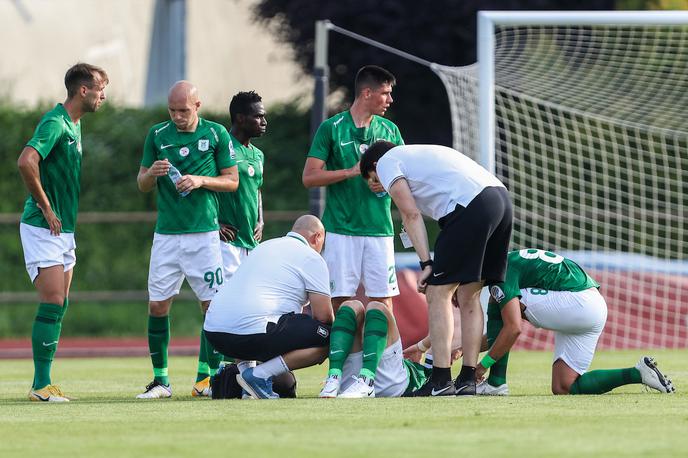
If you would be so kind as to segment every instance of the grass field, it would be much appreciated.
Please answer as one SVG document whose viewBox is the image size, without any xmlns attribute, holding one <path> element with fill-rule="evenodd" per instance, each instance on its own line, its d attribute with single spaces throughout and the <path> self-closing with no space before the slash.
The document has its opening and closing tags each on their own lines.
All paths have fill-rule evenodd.
<svg viewBox="0 0 688 458">
<path fill-rule="evenodd" d="M 175 396 L 172 400 L 138 401 L 133 398 L 151 378 L 149 361 L 145 358 L 61 359 L 54 364 L 53 377 L 66 393 L 80 398 L 68 404 L 31 403 L 25 400 L 33 370 L 31 360 L 0 360 L 0 457 L 39 457 L 268 456 L 273 457 L 338 456 L 398 457 L 403 456 L 445 457 L 482 456 L 536 457 L 625 456 L 688 456 L 688 351 L 651 351 L 677 387 L 677 393 L 671 396 L 645 391 L 641 385 L 628 386 L 602 396 L 553 397 L 549 392 L 550 352 L 518 352 L 510 360 L 509 385 L 512 396 L 501 398 L 384 399 L 362 400 L 321 400 L 316 398 L 325 370 L 323 366 L 297 372 L 300 399 L 268 401 L 194 399 L 189 395 L 197 362 L 189 357 L 172 358 L 170 368 Z M 592 369 L 633 366 L 643 353 L 638 351 L 598 352 Z"/>
</svg>

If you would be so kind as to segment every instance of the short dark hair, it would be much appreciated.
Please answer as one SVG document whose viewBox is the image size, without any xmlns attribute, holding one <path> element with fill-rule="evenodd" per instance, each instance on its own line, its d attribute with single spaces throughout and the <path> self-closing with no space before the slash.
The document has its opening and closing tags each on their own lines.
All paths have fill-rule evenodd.
<svg viewBox="0 0 688 458">
<path fill-rule="evenodd" d="M 362 155 L 360 159 L 360 171 L 361 175 L 364 179 L 368 179 L 370 172 L 374 171 L 378 160 L 391 149 L 398 145 L 384 140 L 380 140 L 373 143 Z"/>
<path fill-rule="evenodd" d="M 91 89 L 95 83 L 96 76 L 99 76 L 106 84 L 110 81 L 105 70 L 97 66 L 81 62 L 79 62 L 68 69 L 65 75 L 64 81 L 68 96 L 70 98 L 76 95 L 80 87 L 84 85 Z"/>
<path fill-rule="evenodd" d="M 377 88 L 385 84 L 389 84 L 393 86 L 396 84 L 396 80 L 393 74 L 387 70 L 381 67 L 373 65 L 367 65 L 358 70 L 355 80 L 355 94 L 359 95 L 364 88 L 368 87 Z"/>
<path fill-rule="evenodd" d="M 234 122 L 238 114 L 249 114 L 251 111 L 251 106 L 262 101 L 262 97 L 254 91 L 250 91 L 246 92 L 240 92 L 233 96 L 229 105 L 230 120 Z"/>
</svg>

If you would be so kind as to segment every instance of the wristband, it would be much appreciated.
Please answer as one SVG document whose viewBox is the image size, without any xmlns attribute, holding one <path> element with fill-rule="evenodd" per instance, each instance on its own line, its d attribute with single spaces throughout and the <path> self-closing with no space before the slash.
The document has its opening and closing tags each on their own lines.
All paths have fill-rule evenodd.
<svg viewBox="0 0 688 458">
<path fill-rule="evenodd" d="M 426 352 L 429 348 L 430 347 L 425 347 L 424 343 L 423 345 L 423 339 L 416 344 L 416 345 L 421 352 Z"/>
<path fill-rule="evenodd" d="M 489 369 L 496 361 L 488 354 L 490 353 L 486 353 L 480 363 L 485 369 Z"/>
<path fill-rule="evenodd" d="M 431 259 L 428 260 L 419 262 L 421 270 L 424 270 L 425 267 L 434 265 L 433 264 L 433 260 Z"/>
</svg>

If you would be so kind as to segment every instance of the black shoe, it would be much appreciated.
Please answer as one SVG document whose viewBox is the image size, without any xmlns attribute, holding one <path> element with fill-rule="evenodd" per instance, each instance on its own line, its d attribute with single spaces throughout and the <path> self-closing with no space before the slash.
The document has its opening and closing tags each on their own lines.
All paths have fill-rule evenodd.
<svg viewBox="0 0 688 458">
<path fill-rule="evenodd" d="M 433 381 L 428 380 L 425 384 L 411 394 L 412 397 L 447 396 L 455 396 L 455 391 L 453 382 L 450 380 L 443 384 L 438 384 L 431 382 Z"/>
<path fill-rule="evenodd" d="M 476 396 L 476 382 L 473 380 L 461 381 L 457 378 L 453 385 L 455 389 L 455 396 Z"/>
</svg>

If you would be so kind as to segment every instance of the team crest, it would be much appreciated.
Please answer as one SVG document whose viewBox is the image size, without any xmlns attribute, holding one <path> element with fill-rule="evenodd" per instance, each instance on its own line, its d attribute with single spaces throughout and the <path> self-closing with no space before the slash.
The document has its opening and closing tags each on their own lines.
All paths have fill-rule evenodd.
<svg viewBox="0 0 688 458">
<path fill-rule="evenodd" d="M 317 334 L 323 338 L 327 338 L 329 335 L 329 330 L 326 328 L 322 326 L 318 326 L 317 333 Z"/>
<path fill-rule="evenodd" d="M 253 166 L 249 165 L 247 169 L 247 170 L 249 177 L 253 177 L 255 174 L 255 168 L 254 170 Z"/>
<path fill-rule="evenodd" d="M 369 145 L 365 144 L 360 144 L 359 148 L 360 154 L 364 154 L 365 152 L 369 147 Z"/>
<path fill-rule="evenodd" d="M 179 151 L 180 156 L 184 157 L 188 156 L 190 151 L 188 147 L 181 147 Z"/>
<path fill-rule="evenodd" d="M 504 292 L 503 291 L 500 287 L 496 286 L 492 286 L 490 289 L 490 293 L 495 300 L 499 303 L 504 300 L 505 296 Z"/>
<path fill-rule="evenodd" d="M 202 152 L 204 152 L 208 150 L 209 148 L 209 140 L 207 139 L 202 139 L 198 141 L 198 150 Z"/>
</svg>

